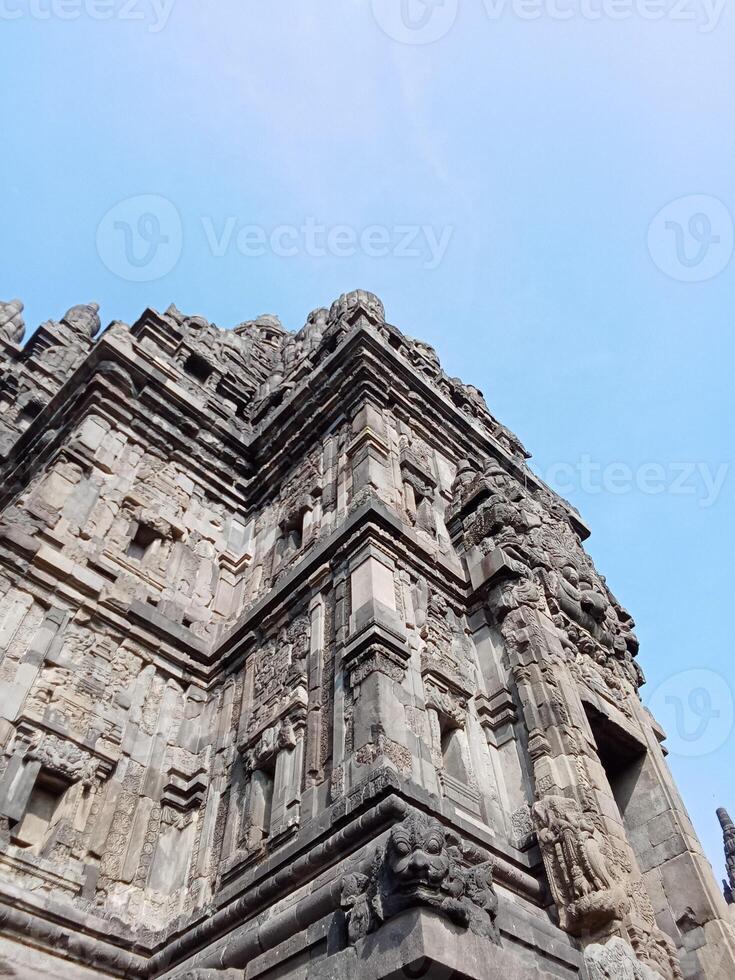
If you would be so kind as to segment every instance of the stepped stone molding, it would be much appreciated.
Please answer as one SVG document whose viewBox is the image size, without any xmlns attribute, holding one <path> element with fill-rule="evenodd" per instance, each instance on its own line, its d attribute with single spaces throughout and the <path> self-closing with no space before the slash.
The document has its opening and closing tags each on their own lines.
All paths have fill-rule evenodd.
<svg viewBox="0 0 735 980">
<path fill-rule="evenodd" d="M 7 976 L 190 978 L 376 978 L 401 975 L 415 965 L 477 979 L 523 977 L 721 980 L 735 974 L 733 923 L 666 766 L 661 730 L 640 702 L 641 670 L 634 624 L 582 547 L 589 532 L 579 514 L 533 474 L 521 441 L 492 415 L 480 390 L 444 373 L 434 349 L 388 323 L 381 299 L 358 289 L 312 311 L 296 333 L 267 313 L 225 329 L 172 307 L 102 329 L 97 303 L 81 304 L 27 334 L 20 300 L 0 303 L 0 962 Z M 733 825 L 720 814 L 727 849 Z"/>
</svg>

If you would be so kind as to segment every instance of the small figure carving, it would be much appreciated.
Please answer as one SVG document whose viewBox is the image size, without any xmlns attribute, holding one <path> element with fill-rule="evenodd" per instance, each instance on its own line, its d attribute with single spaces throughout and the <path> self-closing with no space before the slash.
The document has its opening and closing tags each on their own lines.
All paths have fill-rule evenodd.
<svg viewBox="0 0 735 980">
<path fill-rule="evenodd" d="M 326 330 L 329 311 L 325 308 L 317 308 L 308 315 L 306 322 L 296 338 L 303 342 L 304 349 L 306 353 L 310 352 L 318 347 Z"/>
<path fill-rule="evenodd" d="M 552 893 L 558 908 L 562 927 L 573 934 L 585 929 L 593 930 L 620 916 L 624 910 L 624 897 L 618 888 L 614 886 L 594 834 L 594 826 L 575 800 L 559 796 L 547 796 L 534 804 L 532 809 L 538 838 L 546 866 Z"/>
</svg>

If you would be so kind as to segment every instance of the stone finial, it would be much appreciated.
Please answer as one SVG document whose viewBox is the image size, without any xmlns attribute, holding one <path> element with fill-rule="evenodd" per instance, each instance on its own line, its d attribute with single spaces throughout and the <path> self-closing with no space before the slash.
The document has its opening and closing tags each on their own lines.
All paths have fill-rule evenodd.
<svg viewBox="0 0 735 980">
<path fill-rule="evenodd" d="M 22 316 L 22 312 L 24 305 L 21 300 L 16 299 L 6 302 L 0 301 L 0 334 L 12 343 L 19 343 L 23 336 L 25 328 L 24 320 Z"/>
<path fill-rule="evenodd" d="M 271 343 L 276 342 L 280 343 L 281 337 L 287 333 L 278 316 L 274 314 L 262 314 L 251 321 L 246 321 L 241 323 L 234 328 L 234 332 L 239 335 L 251 333 L 256 333 L 260 334 L 262 339 Z"/>
<path fill-rule="evenodd" d="M 726 808 L 718 808 L 716 812 L 723 832 L 723 838 L 727 875 L 727 879 L 723 881 L 723 890 L 725 898 L 728 904 L 735 904 L 735 826 Z"/>
<path fill-rule="evenodd" d="M 76 305 L 69 309 L 62 318 L 62 322 L 69 326 L 75 331 L 85 335 L 91 339 L 95 336 L 100 327 L 101 323 L 98 313 L 99 309 L 99 304 L 92 302 L 92 303 Z"/>
<path fill-rule="evenodd" d="M 184 314 L 181 312 L 175 304 L 171 303 L 164 312 L 163 316 L 173 321 L 180 326 L 183 322 L 185 318 Z"/>
<path fill-rule="evenodd" d="M 317 308 L 309 313 L 305 324 L 299 332 L 298 338 L 306 342 L 307 347 L 314 348 L 318 346 L 326 330 L 328 321 L 329 311 L 325 308 Z"/>
<path fill-rule="evenodd" d="M 357 321 L 361 315 L 374 324 L 380 324 L 385 322 L 385 312 L 381 300 L 373 293 L 363 290 L 356 290 L 342 294 L 330 307 L 329 319 L 330 323 L 335 323 L 342 319 L 347 319 L 351 324 Z"/>
</svg>

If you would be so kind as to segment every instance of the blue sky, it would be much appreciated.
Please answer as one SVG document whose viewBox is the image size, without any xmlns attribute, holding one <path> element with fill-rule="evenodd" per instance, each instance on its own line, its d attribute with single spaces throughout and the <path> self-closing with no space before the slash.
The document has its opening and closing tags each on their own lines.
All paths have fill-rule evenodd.
<svg viewBox="0 0 735 980">
<path fill-rule="evenodd" d="M 723 860 L 715 805 L 735 806 L 733 708 L 735 677 L 731 642 L 733 503 L 733 277 L 733 13 L 711 0 L 491 0 L 446 0 L 434 8 L 413 0 L 330 0 L 259 3 L 230 0 L 0 0 L 3 94 L 0 106 L 0 298 L 23 298 L 29 327 L 91 298 L 100 302 L 103 321 L 135 319 L 147 305 L 204 314 L 224 327 L 269 311 L 297 330 L 308 312 L 349 288 L 366 287 L 382 296 L 391 323 L 436 345 L 447 371 L 481 387 L 492 411 L 523 438 L 536 468 L 570 498 L 593 528 L 588 550 L 638 624 L 646 687 L 670 736 L 672 768 L 718 878 Z"/>
</svg>

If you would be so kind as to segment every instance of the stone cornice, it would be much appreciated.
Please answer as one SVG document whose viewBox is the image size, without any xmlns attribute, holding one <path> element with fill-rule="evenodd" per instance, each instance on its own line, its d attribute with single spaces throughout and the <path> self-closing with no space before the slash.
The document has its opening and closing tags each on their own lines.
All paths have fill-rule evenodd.
<svg viewBox="0 0 735 980">
<path fill-rule="evenodd" d="M 246 611 L 235 626 L 213 646 L 209 661 L 219 670 L 229 669 L 230 664 L 246 653 L 258 628 L 264 619 L 282 604 L 288 603 L 292 609 L 312 586 L 311 578 L 326 562 L 338 562 L 342 550 L 347 554 L 357 549 L 364 540 L 377 533 L 388 536 L 381 538 L 385 547 L 393 546 L 403 560 L 415 565 L 421 574 L 439 584 L 459 602 L 466 596 L 467 583 L 463 570 L 437 552 L 431 553 L 409 527 L 385 505 L 377 501 L 368 501 L 356 510 L 323 541 L 306 554 L 270 592 Z M 399 545 L 408 546 L 407 550 L 400 549 Z"/>
<path fill-rule="evenodd" d="M 223 476 L 211 487 L 241 510 L 250 510 L 264 493 L 274 494 L 295 460 L 308 451 L 308 436 L 315 439 L 341 419 L 347 421 L 362 402 L 390 403 L 420 431 L 428 443 L 441 442 L 444 449 L 457 456 L 492 456 L 527 486 L 546 486 L 522 463 L 419 373 L 370 325 L 358 325 L 251 433 L 237 432 L 217 418 L 214 425 L 206 404 L 167 377 L 147 350 L 103 333 L 82 364 L 74 371 L 41 414 L 16 442 L 6 467 L 5 489 L 0 500 L 1 507 L 63 443 L 65 433 L 89 408 L 103 400 L 106 413 L 123 415 L 133 428 L 145 419 L 145 438 L 169 451 L 179 449 L 204 483 L 212 482 L 219 467 Z M 107 362 L 117 363 L 131 378 L 139 394 L 130 413 L 98 369 Z M 235 459 L 245 469 L 258 474 L 233 486 L 227 470 Z M 206 434 L 227 453 L 227 463 L 218 464 L 202 435 Z M 578 514 L 569 507 L 569 517 L 583 538 L 590 533 Z M 156 412 L 175 427 L 164 430 L 156 424 Z M 209 457 L 204 465 L 196 466 L 203 448 Z M 186 436 L 187 419 L 193 432 Z M 53 439 L 44 435 L 53 429 Z"/>
<path fill-rule="evenodd" d="M 216 685 L 248 651 L 264 621 L 283 605 L 292 608 L 314 588 L 313 577 L 325 564 L 340 561 L 341 552 L 346 556 L 372 536 L 379 534 L 384 547 L 391 549 L 422 576 L 432 581 L 460 603 L 467 597 L 468 582 L 463 569 L 436 549 L 432 550 L 399 516 L 378 500 L 367 502 L 356 510 L 326 538 L 305 554 L 267 594 L 247 610 L 231 630 L 208 645 L 184 627 L 157 612 L 155 608 L 140 600 L 134 600 L 125 611 L 102 600 L 96 606 L 96 614 L 147 647 L 165 671 L 185 683 L 192 682 L 207 686 Z M 44 562 L 66 562 L 70 567 L 64 572 L 66 599 L 84 606 L 90 593 L 104 582 L 85 566 L 73 566 L 60 553 L 38 545 L 34 538 L 26 536 L 13 549 L 34 547 L 32 561 L 16 562 L 16 569 L 28 580 L 30 588 L 43 588 L 46 578 L 40 576 Z M 73 588 L 75 573 L 91 583 L 79 592 Z M 0 532 L 0 563 L 9 562 L 2 552 L 5 542 Z M 13 540 L 18 536 L 11 527 L 4 531 Z M 53 567 L 46 573 L 53 578 Z"/>
<path fill-rule="evenodd" d="M 277 492 L 298 459 L 308 452 L 309 442 L 354 415 L 363 403 L 388 404 L 411 423 L 427 442 L 440 442 L 444 450 L 458 456 L 491 455 L 526 484 L 536 482 L 529 470 L 427 380 L 368 323 L 356 325 L 252 433 L 236 432 L 208 414 L 206 403 L 176 384 L 149 350 L 113 332 L 103 334 L 83 362 L 15 445 L 6 472 L 4 504 L 56 453 L 69 453 L 68 433 L 91 409 L 115 422 L 135 438 L 185 462 L 193 477 L 244 519 Z M 303 592 L 314 569 L 333 557 L 361 527 L 373 524 L 404 543 L 423 574 L 425 569 L 461 600 L 468 593 L 463 571 L 430 551 L 397 515 L 372 502 L 354 512 L 322 542 L 310 550 L 269 593 L 248 610 L 234 629 L 209 645 L 138 600 L 126 610 L 109 609 L 114 620 L 123 614 L 137 639 L 154 650 L 155 659 L 182 679 L 205 685 L 216 683 L 223 670 L 248 648 L 247 638 L 286 597 L 292 603 Z M 68 601 L 82 603 L 105 582 L 93 569 L 80 567 L 75 580 L 73 569 L 63 575 Z M 25 573 L 49 585 L 63 556 L 54 554 L 47 570 L 40 550 L 35 553 Z M 233 482 L 229 475 L 233 456 L 258 476 Z"/>
<path fill-rule="evenodd" d="M 86 961 L 119 976 L 157 977 L 165 974 L 196 951 L 212 958 L 226 944 L 259 928 L 258 913 L 302 876 L 306 882 L 336 859 L 357 853 L 360 847 L 403 816 L 409 804 L 425 807 L 431 803 L 408 785 L 370 799 L 353 812 L 342 815 L 333 806 L 316 819 L 310 831 L 286 845 L 259 866 L 232 877 L 219 894 L 216 905 L 163 932 L 130 931 L 120 923 L 54 900 L 41 903 L 4 881 L 0 887 L 0 922 L 4 929 L 57 952 L 75 943 L 74 957 L 81 953 Z M 534 866 L 525 853 L 498 850 L 488 834 L 473 825 L 463 823 L 461 829 L 480 858 L 493 857 L 495 881 L 534 905 L 546 901 L 545 892 L 533 873 Z M 295 919 L 286 911 L 280 935 L 289 936 L 303 928 L 307 920 L 301 915 Z M 339 877 L 325 907 L 316 902 L 312 911 L 321 915 L 338 907 L 341 884 Z M 262 949 L 269 949 L 273 941 L 264 939 Z M 308 916 L 312 913 L 308 903 L 304 908 Z"/>
</svg>

